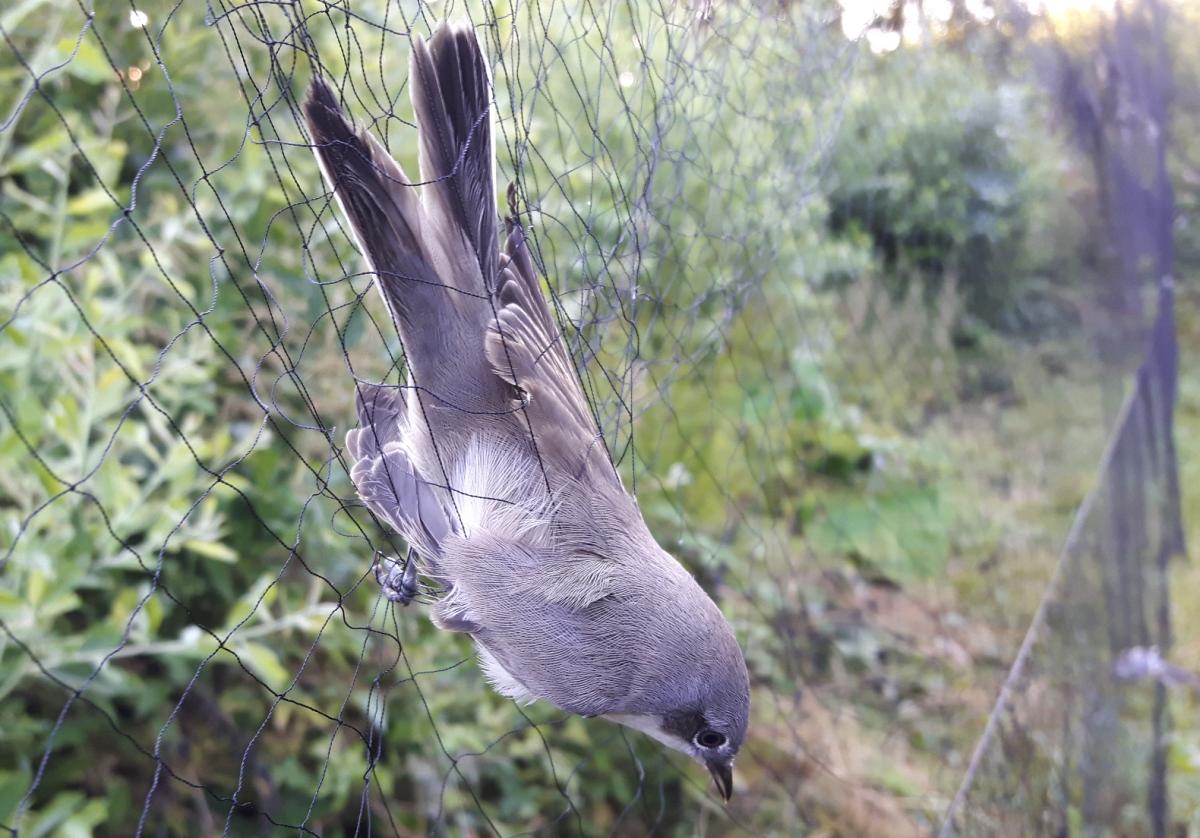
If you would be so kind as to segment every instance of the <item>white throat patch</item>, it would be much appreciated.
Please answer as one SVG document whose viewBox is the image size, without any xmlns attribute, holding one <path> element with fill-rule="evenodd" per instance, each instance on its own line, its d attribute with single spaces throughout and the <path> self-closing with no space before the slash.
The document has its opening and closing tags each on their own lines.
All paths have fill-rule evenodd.
<svg viewBox="0 0 1200 838">
<path fill-rule="evenodd" d="M 632 714 L 606 714 L 604 718 L 643 733 L 653 738 L 659 742 L 675 750 L 691 756 L 694 749 L 688 741 L 661 729 L 659 720 L 656 716 Z"/>
</svg>

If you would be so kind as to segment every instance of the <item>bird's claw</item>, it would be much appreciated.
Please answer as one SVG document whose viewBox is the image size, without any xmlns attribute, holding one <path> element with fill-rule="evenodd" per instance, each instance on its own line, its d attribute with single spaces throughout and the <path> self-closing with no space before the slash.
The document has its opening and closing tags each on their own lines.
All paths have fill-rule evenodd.
<svg viewBox="0 0 1200 838">
<path fill-rule="evenodd" d="M 417 579 L 417 553 L 410 547 L 403 563 L 396 559 L 377 552 L 377 557 L 372 569 L 384 596 L 391 602 L 396 602 L 404 606 L 410 604 L 419 591 Z"/>
</svg>

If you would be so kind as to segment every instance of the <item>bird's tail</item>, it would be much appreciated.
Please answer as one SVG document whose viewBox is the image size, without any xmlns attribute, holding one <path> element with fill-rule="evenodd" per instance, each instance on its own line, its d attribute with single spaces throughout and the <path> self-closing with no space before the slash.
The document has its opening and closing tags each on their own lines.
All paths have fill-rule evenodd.
<svg viewBox="0 0 1200 838">
<path fill-rule="evenodd" d="M 488 66 L 474 31 L 468 27 L 442 24 L 427 43 L 419 37 L 414 41 L 411 59 L 410 82 L 412 102 L 420 130 L 420 159 L 424 204 L 431 233 L 435 236 L 457 287 L 469 293 L 491 292 L 499 256 L 491 101 L 492 86 Z"/>
<path fill-rule="evenodd" d="M 493 286 L 499 255 L 494 187 L 494 152 L 491 121 L 491 84 L 488 66 L 472 29 L 441 25 L 428 43 L 419 37 L 414 38 L 409 86 L 419 128 L 421 183 L 415 187 L 385 148 L 366 131 L 356 130 L 343 113 L 333 89 L 320 77 L 313 80 L 304 109 L 321 169 L 360 248 L 377 278 L 378 286 L 401 333 L 410 362 L 420 376 L 426 366 L 425 384 L 433 387 L 448 358 L 460 358 L 464 352 L 478 356 L 480 369 L 485 369 L 481 342 L 491 309 L 487 296 Z"/>
<path fill-rule="evenodd" d="M 357 244 L 376 275 L 379 288 L 401 330 L 429 312 L 422 309 L 437 308 L 441 283 L 433 266 L 433 255 L 423 243 L 422 214 L 417 193 L 399 165 L 368 132 L 356 130 L 343 113 L 333 89 L 320 77 L 313 79 L 304 108 L 318 162 Z"/>
</svg>

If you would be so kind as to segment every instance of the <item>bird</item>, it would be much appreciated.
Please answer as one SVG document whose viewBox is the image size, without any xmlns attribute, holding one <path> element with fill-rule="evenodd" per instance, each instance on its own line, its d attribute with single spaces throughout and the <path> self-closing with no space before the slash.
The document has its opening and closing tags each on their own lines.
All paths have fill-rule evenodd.
<svg viewBox="0 0 1200 838">
<path fill-rule="evenodd" d="M 607 719 L 647 735 L 706 766 L 723 801 L 733 796 L 733 762 L 745 740 L 750 712 L 750 681 L 743 653 L 728 621 L 691 573 L 655 540 L 608 452 L 564 339 L 551 313 L 510 185 L 502 235 L 497 205 L 491 71 L 472 26 L 442 22 L 428 39 L 413 35 L 408 87 L 417 124 L 420 180 L 414 183 L 371 132 L 353 126 L 331 85 L 317 72 L 302 107 L 319 168 L 401 339 L 409 377 L 403 386 L 358 383 L 355 398 L 358 426 L 345 435 L 351 478 L 362 504 L 410 545 L 406 565 L 390 559 L 375 569 L 389 596 L 407 605 L 418 589 L 417 569 L 437 593 L 429 614 L 438 628 L 471 636 L 483 674 L 497 692 L 522 704 L 542 700 L 570 714 Z"/>
</svg>

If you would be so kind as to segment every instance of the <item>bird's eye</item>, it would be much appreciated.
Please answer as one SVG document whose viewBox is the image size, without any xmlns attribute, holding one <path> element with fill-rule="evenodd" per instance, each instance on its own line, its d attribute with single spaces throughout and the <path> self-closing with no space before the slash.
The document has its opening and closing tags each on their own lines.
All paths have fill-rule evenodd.
<svg viewBox="0 0 1200 838">
<path fill-rule="evenodd" d="M 699 746 L 706 749 L 715 749 L 720 747 L 726 743 L 726 737 L 717 731 L 709 729 L 704 729 L 697 733 L 694 741 Z"/>
</svg>

